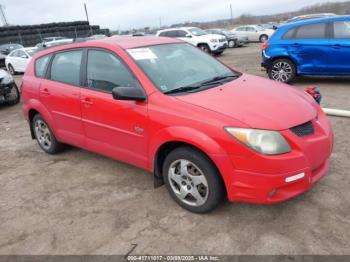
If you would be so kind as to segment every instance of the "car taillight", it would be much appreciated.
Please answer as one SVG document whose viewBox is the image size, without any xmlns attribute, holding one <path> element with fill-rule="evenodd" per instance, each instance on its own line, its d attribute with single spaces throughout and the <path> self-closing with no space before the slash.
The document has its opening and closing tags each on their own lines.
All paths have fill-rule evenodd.
<svg viewBox="0 0 350 262">
<path fill-rule="evenodd" d="M 269 47 L 269 43 L 267 42 L 262 43 L 262 47 L 261 45 L 262 50 L 264 50 L 268 48 Z"/>
</svg>

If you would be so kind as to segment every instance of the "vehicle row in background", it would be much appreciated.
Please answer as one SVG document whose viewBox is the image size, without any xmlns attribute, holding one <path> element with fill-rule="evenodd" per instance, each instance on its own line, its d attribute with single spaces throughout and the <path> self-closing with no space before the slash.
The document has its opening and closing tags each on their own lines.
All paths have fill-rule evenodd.
<svg viewBox="0 0 350 262">
<path fill-rule="evenodd" d="M 263 44 L 262 57 L 262 65 L 267 71 L 270 78 L 282 82 L 289 82 L 293 80 L 295 76 L 302 76 L 306 75 L 317 76 L 350 76 L 350 16 L 331 16 L 325 18 L 313 19 L 290 23 L 280 26 L 268 42 Z"/>
<path fill-rule="evenodd" d="M 228 30 L 224 29 L 216 28 L 218 29 L 208 29 L 205 31 L 212 34 L 216 34 L 225 36 L 228 42 L 228 47 L 232 48 L 235 47 L 239 47 L 243 46 L 248 43 L 248 37 L 244 36 L 239 36 L 235 34 Z"/>
<path fill-rule="evenodd" d="M 230 32 L 232 32 L 238 36 L 245 37 L 247 37 L 250 42 L 256 41 L 265 42 L 274 34 L 275 30 L 271 29 L 267 29 L 259 25 L 247 25 L 243 26 L 240 26 L 235 28 Z"/>
<path fill-rule="evenodd" d="M 209 34 L 205 31 L 199 28 L 193 27 L 182 27 L 178 28 L 171 28 L 158 31 L 156 35 L 162 37 L 168 37 L 180 39 L 193 45 L 199 48 L 203 51 L 207 53 L 211 53 L 217 55 L 221 55 L 228 46 L 228 42 L 225 36 L 217 34 Z"/>
<path fill-rule="evenodd" d="M 5 59 L 7 55 L 8 55 L 14 50 L 21 48 L 23 48 L 23 46 L 19 44 L 3 44 L 5 45 L 0 45 L 0 66 L 5 66 Z"/>
<path fill-rule="evenodd" d="M 17 73 L 24 73 L 29 62 L 32 57 L 38 49 L 37 47 L 30 47 L 28 48 L 23 48 L 17 49 L 13 51 L 6 57 L 5 61 L 5 65 L 10 74 L 14 75 Z"/>
</svg>

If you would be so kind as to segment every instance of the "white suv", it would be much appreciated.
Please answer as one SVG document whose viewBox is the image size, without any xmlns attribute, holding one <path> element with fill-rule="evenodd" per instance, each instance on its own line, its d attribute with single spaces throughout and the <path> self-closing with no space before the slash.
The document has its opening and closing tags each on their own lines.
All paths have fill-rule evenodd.
<svg viewBox="0 0 350 262">
<path fill-rule="evenodd" d="M 245 26 L 241 26 L 233 29 L 233 30 L 230 31 L 239 36 L 244 36 L 248 37 L 248 40 L 251 41 L 255 41 L 266 42 L 272 35 L 275 31 L 271 29 L 266 29 L 261 26 L 257 25 L 247 25 Z"/>
<path fill-rule="evenodd" d="M 226 37 L 221 35 L 213 34 L 209 34 L 203 30 L 199 28 L 193 27 L 183 27 L 179 28 L 172 28 L 163 30 L 159 30 L 156 35 L 163 37 L 171 37 L 180 39 L 189 43 L 199 48 L 208 53 L 212 53 L 218 55 L 222 54 L 224 50 L 228 47 L 228 43 Z"/>
</svg>

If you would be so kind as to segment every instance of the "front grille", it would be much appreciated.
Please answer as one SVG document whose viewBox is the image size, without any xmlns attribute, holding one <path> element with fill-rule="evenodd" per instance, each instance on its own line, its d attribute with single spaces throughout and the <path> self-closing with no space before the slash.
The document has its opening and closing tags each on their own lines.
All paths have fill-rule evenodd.
<svg viewBox="0 0 350 262">
<path fill-rule="evenodd" d="M 313 125 L 311 121 L 310 121 L 303 124 L 290 128 L 291 131 L 295 134 L 300 137 L 313 134 L 314 133 L 314 129 Z"/>
</svg>

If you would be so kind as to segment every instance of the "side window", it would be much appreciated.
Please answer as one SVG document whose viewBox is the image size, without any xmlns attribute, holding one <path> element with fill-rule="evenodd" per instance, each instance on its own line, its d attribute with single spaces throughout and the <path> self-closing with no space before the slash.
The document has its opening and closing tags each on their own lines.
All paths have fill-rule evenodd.
<svg viewBox="0 0 350 262">
<path fill-rule="evenodd" d="M 177 37 L 186 37 L 187 34 L 186 31 L 182 30 L 177 30 Z"/>
<path fill-rule="evenodd" d="M 316 24 L 312 24 L 299 27 L 296 32 L 295 38 L 298 39 L 319 39 L 326 38 L 326 24 L 324 23 L 320 23 Z"/>
<path fill-rule="evenodd" d="M 246 31 L 246 27 L 240 27 L 236 30 L 239 31 Z"/>
<path fill-rule="evenodd" d="M 254 27 L 246 27 L 246 30 L 251 32 L 256 31 Z"/>
<path fill-rule="evenodd" d="M 58 53 L 54 56 L 51 67 L 51 80 L 57 81 L 69 84 L 76 85 L 80 85 L 80 70 L 82 55 L 82 50 L 73 50 L 75 51 L 70 51 Z"/>
<path fill-rule="evenodd" d="M 168 37 L 177 37 L 177 31 L 173 30 L 174 31 L 168 31 L 167 34 Z"/>
<path fill-rule="evenodd" d="M 350 39 L 350 21 L 336 21 L 338 22 L 334 22 L 334 38 L 343 38 Z"/>
<path fill-rule="evenodd" d="M 20 50 L 18 50 L 17 56 L 21 58 L 23 57 L 21 56 L 25 57 L 24 56 L 28 58 L 28 57 L 24 51 Z"/>
<path fill-rule="evenodd" d="M 18 57 L 19 55 L 18 56 L 18 51 L 13 51 L 15 52 L 12 52 L 10 56 L 13 57 Z"/>
<path fill-rule="evenodd" d="M 35 75 L 38 77 L 44 77 L 46 70 L 47 65 L 50 59 L 51 55 L 47 55 L 37 59 L 35 62 Z"/>
<path fill-rule="evenodd" d="M 113 88 L 120 86 L 124 87 L 129 86 L 137 88 L 139 85 L 137 81 L 126 66 L 114 55 L 110 53 L 104 51 L 98 50 L 88 50 L 87 71 L 87 85 L 89 88 L 96 89 L 111 93 Z"/>
<path fill-rule="evenodd" d="M 166 37 L 168 32 L 166 30 L 165 32 L 161 32 L 159 35 L 159 36 Z"/>
<path fill-rule="evenodd" d="M 287 40 L 289 39 L 293 39 L 295 35 L 295 31 L 296 31 L 294 27 L 293 29 L 291 29 L 284 34 L 283 39 Z"/>
</svg>

